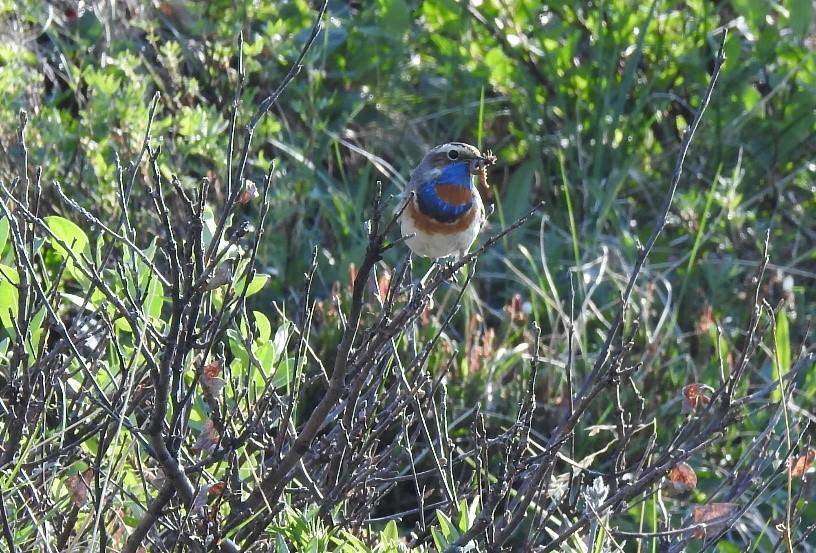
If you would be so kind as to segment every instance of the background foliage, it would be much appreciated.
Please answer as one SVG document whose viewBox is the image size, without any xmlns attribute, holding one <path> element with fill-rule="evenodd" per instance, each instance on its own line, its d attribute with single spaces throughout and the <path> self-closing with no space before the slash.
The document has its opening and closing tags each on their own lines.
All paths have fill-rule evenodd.
<svg viewBox="0 0 816 553">
<path fill-rule="evenodd" d="M 492 149 L 499 157 L 484 195 L 495 207 L 488 233 L 509 225 L 539 200 L 547 201 L 543 217 L 504 238 L 481 259 L 451 326 L 443 326 L 445 310 L 457 297 L 441 289 L 417 336 L 444 335 L 426 367 L 434 378 L 448 369 L 446 398 L 453 442 L 468 443 L 473 408 L 478 402 L 493 435 L 515 419 L 531 370 L 537 371 L 533 432 L 546 437 L 563 415 L 572 318 L 575 374 L 587 374 L 602 344 L 641 243 L 647 240 L 662 206 L 682 138 L 708 81 L 722 27 L 729 29 L 725 63 L 707 115 L 691 149 L 667 224 L 635 289 L 625 328 L 636 335 L 631 362 L 640 364 L 634 378 L 658 445 L 685 421 L 678 396 L 685 385 L 698 382 L 716 386 L 721 370 L 733 371 L 746 347 L 756 285 L 775 315 L 742 384 L 746 393 L 766 386 L 809 350 L 816 272 L 816 192 L 816 34 L 811 0 L 634 3 L 623 0 L 546 5 L 528 0 L 434 1 L 379 0 L 372 2 L 330 1 L 322 30 L 296 79 L 255 131 L 245 176 L 260 184 L 274 158 L 266 232 L 258 248 L 259 271 L 271 277 L 249 304 L 266 319 L 269 355 L 279 357 L 290 335 L 286 321 L 303 308 L 303 274 L 311 269 L 313 246 L 318 250 L 314 289 L 320 308 L 310 342 L 318 358 L 331 359 L 339 337 L 336 295 L 341 311 L 367 243 L 365 222 L 376 179 L 384 182 L 386 194 L 396 194 L 426 148 L 455 139 Z M 152 130 L 160 175 L 191 191 L 206 176 L 214 213 L 225 200 L 233 107 L 240 104 L 236 128 L 243 129 L 258 102 L 278 85 L 307 39 L 316 8 L 301 1 L 0 2 L 0 181 L 9 186 L 25 161 L 42 168 L 41 215 L 66 215 L 74 209 L 50 184 L 58 180 L 67 195 L 105 221 L 117 221 L 119 170 L 141 152 L 152 94 L 162 93 Z M 299 504 L 282 513 L 276 538 L 301 551 L 315 538 L 324 551 L 362 539 L 360 546 L 390 550 L 414 528 L 415 514 L 385 525 L 391 515 L 417 507 L 411 487 L 398 487 L 372 516 L 368 530 L 348 533 Z M 790 501 L 791 487 L 762 497 L 722 543 L 722 551 L 771 551 L 782 539 L 778 526 Z M 700 479 L 694 502 L 710 499 L 767 422 L 759 415 L 690 462 Z M 576 432 L 571 458 L 581 461 L 617 439 L 613 396 L 598 400 Z M 797 419 L 784 433 L 798 454 L 809 446 L 816 376 L 808 369 L 790 402 Z M 163 228 L 148 193 L 135 193 L 130 207 L 137 245 L 147 251 Z M 632 507 L 626 526 L 630 531 L 658 530 L 658 503 L 654 498 Z M 803 546 L 813 547 L 812 487 L 801 492 Z M 426 546 L 444 549 L 444 541 L 471 524 L 448 530 L 442 509 Z M 77 272 L 62 287 L 64 316 L 70 309 L 68 293 L 80 297 L 89 284 Z M 27 159 L 18 142 L 19 110 L 28 112 Z M 530 369 L 534 321 L 540 329 L 540 364 Z M 65 257 L 56 246 L 42 256 L 51 273 Z M 235 218 L 257 222 L 260 206 L 250 202 Z M 752 280 L 767 248 L 770 260 L 763 280 Z M 192 415 L 200 426 L 207 417 L 201 400 Z M 404 251 L 388 251 L 385 264 L 394 267 Z M 135 525 L 137 509 L 123 514 L 123 528 Z M 146 163 L 137 166 L 137 181 L 151 177 Z M 12 266 L 10 240 L 2 253 L 4 266 Z M 240 327 L 228 355 L 239 356 Z M 420 260 L 413 268 L 417 279 L 429 266 Z M 600 463 L 591 469 L 603 475 L 612 465 Z M 0 287 L 13 308 L 12 289 Z M 152 315 L 162 319 L 161 300 Z M 790 453 L 777 450 L 779 464 Z M 640 546 L 658 547 L 652 537 Z"/>
</svg>

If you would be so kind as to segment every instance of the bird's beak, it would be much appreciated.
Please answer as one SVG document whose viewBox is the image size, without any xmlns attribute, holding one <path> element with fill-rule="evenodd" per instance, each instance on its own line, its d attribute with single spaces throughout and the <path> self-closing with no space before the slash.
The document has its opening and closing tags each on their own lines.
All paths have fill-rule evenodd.
<svg viewBox="0 0 816 553">
<path fill-rule="evenodd" d="M 470 170 L 471 174 L 476 175 L 482 174 L 484 172 L 485 168 L 495 163 L 496 159 L 489 151 L 485 154 L 473 158 L 470 165 Z"/>
</svg>

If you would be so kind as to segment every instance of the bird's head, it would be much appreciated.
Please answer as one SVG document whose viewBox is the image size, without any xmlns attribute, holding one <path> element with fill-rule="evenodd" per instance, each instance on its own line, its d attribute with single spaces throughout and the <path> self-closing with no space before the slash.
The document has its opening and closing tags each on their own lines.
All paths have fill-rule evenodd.
<svg viewBox="0 0 816 553">
<path fill-rule="evenodd" d="M 435 169 L 440 169 L 453 164 L 467 164 L 471 174 L 476 175 L 481 173 L 486 167 L 495 163 L 496 157 L 489 151 L 483 154 L 474 146 L 465 143 L 457 142 L 450 142 L 432 148 L 426 155 L 420 165 Z"/>
<path fill-rule="evenodd" d="M 471 145 L 459 142 L 450 142 L 435 147 L 428 151 L 420 163 L 413 171 L 409 185 L 409 189 L 415 189 L 438 178 L 445 178 L 447 183 L 465 185 L 470 186 L 470 176 L 479 175 L 486 183 L 486 168 L 495 163 L 496 158 L 491 152 L 481 153 L 478 148 Z"/>
</svg>

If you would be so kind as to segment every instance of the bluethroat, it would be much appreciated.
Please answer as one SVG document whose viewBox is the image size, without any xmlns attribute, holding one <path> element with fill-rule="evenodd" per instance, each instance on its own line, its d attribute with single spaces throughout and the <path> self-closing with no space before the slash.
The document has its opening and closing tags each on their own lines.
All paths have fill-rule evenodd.
<svg viewBox="0 0 816 553">
<path fill-rule="evenodd" d="M 406 193 L 415 192 L 401 216 L 401 231 L 403 236 L 413 235 L 405 241 L 411 251 L 418 255 L 437 259 L 452 256 L 462 257 L 471 246 L 485 222 L 485 211 L 483 203 L 474 181 L 475 177 L 480 177 L 486 186 L 486 167 L 495 163 L 496 158 L 489 152 L 483 154 L 474 146 L 458 142 L 451 142 L 434 147 L 424 157 L 411 176 Z"/>
</svg>

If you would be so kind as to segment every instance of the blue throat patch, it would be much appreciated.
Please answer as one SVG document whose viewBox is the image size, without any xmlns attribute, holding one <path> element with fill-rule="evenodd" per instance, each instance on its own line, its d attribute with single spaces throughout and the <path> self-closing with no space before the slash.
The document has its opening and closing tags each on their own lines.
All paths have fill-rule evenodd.
<svg viewBox="0 0 816 553">
<path fill-rule="evenodd" d="M 452 223 L 468 212 L 473 204 L 472 199 L 464 204 L 453 205 L 440 198 L 436 189 L 437 185 L 459 186 L 469 190 L 472 189 L 472 180 L 467 163 L 460 162 L 446 166 L 442 171 L 438 178 L 420 185 L 417 191 L 417 199 L 419 210 L 424 214 L 440 222 Z"/>
</svg>

